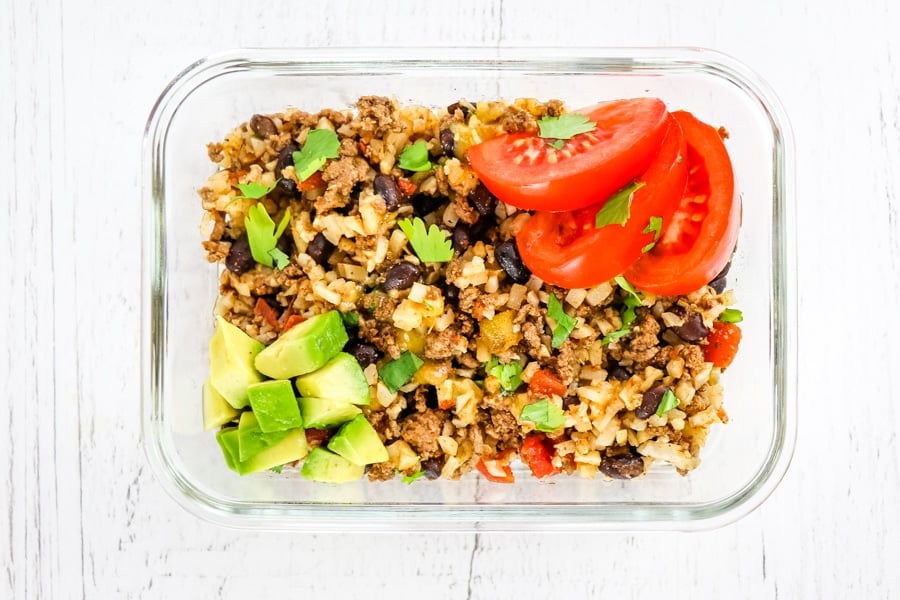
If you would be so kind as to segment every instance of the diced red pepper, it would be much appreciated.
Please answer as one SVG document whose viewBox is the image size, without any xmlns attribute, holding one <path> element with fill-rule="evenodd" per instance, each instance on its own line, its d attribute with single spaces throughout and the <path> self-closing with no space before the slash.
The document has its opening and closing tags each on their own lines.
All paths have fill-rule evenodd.
<svg viewBox="0 0 900 600">
<path fill-rule="evenodd" d="M 303 316 L 295 314 L 290 314 L 285 321 L 282 331 L 286 331 L 290 329 L 294 326 L 306 320 Z"/>
<path fill-rule="evenodd" d="M 274 329 L 278 330 L 280 325 L 278 312 L 270 306 L 264 298 L 259 297 L 254 308 L 254 314 L 261 317 Z"/>
<path fill-rule="evenodd" d="M 416 184 L 415 184 L 408 179 L 403 177 L 399 177 L 397 181 L 397 185 L 401 192 L 407 196 L 412 196 L 416 192 L 417 188 Z"/>
<path fill-rule="evenodd" d="M 557 376 L 549 371 L 541 369 L 535 372 L 529 384 L 529 389 L 534 395 L 541 396 L 556 395 L 562 397 L 566 396 L 567 388 Z"/>
<path fill-rule="evenodd" d="M 509 463 L 511 452 L 509 449 L 489 458 L 484 457 L 477 463 L 476 467 L 483 476 L 490 481 L 500 483 L 513 483 L 515 480 Z"/>
<path fill-rule="evenodd" d="M 297 189 L 300 191 L 307 191 L 325 187 L 325 183 L 321 171 L 316 171 L 311 175 L 297 185 Z"/>
<path fill-rule="evenodd" d="M 540 434 L 530 434 L 524 440 L 519 450 L 522 461 L 531 469 L 533 476 L 540 479 L 560 472 L 560 470 L 552 464 L 553 451 L 551 450 L 549 442 L 546 437 Z"/>
</svg>

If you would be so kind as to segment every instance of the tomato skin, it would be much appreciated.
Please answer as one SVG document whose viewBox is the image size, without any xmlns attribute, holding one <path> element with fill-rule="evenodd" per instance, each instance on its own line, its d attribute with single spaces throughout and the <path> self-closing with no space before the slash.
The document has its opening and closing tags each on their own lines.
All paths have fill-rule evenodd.
<svg viewBox="0 0 900 600">
<path fill-rule="evenodd" d="M 742 332 L 739 326 L 733 323 L 728 323 L 717 321 L 707 336 L 707 344 L 702 347 L 705 360 L 721 368 L 726 368 L 731 364 L 737 353 L 742 336 Z"/>
<path fill-rule="evenodd" d="M 553 453 L 548 446 L 546 438 L 542 435 L 536 434 L 529 434 L 524 440 L 519 450 L 520 457 L 525 464 L 530 468 L 534 477 L 541 479 L 558 473 L 561 471 L 552 464 L 552 457 Z"/>
<path fill-rule="evenodd" d="M 667 112 L 664 102 L 655 98 L 638 98 L 607 102 L 576 111 L 589 117 L 597 126 L 593 132 L 575 135 L 559 152 L 548 144 L 554 140 L 539 138 L 536 133 L 521 133 L 505 134 L 470 147 L 467 154 L 470 165 L 487 188 L 502 201 L 520 208 L 550 211 L 566 211 L 585 207 L 604 200 L 646 170 L 666 133 Z"/>
<path fill-rule="evenodd" d="M 561 397 L 566 396 L 567 388 L 558 377 L 551 372 L 546 370 L 540 369 L 534 373 L 529 384 L 529 391 L 533 394 L 539 396 L 547 396 L 553 394 Z"/>
<path fill-rule="evenodd" d="M 645 254 L 624 273 L 625 278 L 639 289 L 661 295 L 678 295 L 695 291 L 715 278 L 731 258 L 739 232 L 741 217 L 741 199 L 735 188 L 732 164 L 718 130 L 700 121 L 690 113 L 679 111 L 672 114 L 681 125 L 688 146 L 687 159 L 689 175 L 684 197 L 668 225 L 664 224 L 663 235 L 651 251 Z"/>
<path fill-rule="evenodd" d="M 514 483 L 515 479 L 509 464 L 509 460 L 511 452 L 510 450 L 506 450 L 491 458 L 482 457 L 476 465 L 477 470 L 488 480 L 497 483 Z M 495 471 L 503 475 L 494 474 Z"/>
<path fill-rule="evenodd" d="M 652 163 L 638 179 L 646 184 L 633 193 L 630 217 L 624 225 L 612 224 L 596 229 L 595 217 L 603 204 L 594 205 L 581 210 L 561 213 L 537 212 L 530 217 L 516 237 L 519 253 L 525 265 L 536 275 L 546 282 L 565 288 L 591 287 L 619 275 L 641 257 L 644 247 L 654 241 L 654 233 L 643 233 L 652 216 L 662 217 L 663 225 L 670 219 L 682 196 L 687 176 L 687 163 L 683 160 L 687 149 L 680 127 L 670 116 L 665 137 Z"/>
</svg>

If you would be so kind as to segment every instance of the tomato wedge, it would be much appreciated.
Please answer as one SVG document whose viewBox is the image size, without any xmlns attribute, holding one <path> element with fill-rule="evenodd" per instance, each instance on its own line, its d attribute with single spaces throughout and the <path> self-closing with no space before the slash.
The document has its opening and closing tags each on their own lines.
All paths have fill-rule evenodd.
<svg viewBox="0 0 900 600">
<path fill-rule="evenodd" d="M 732 165 L 719 132 L 687 112 L 681 111 L 672 113 L 681 126 L 687 145 L 688 180 L 683 197 L 670 222 L 664 226 L 661 238 L 651 251 L 643 255 L 623 276 L 639 289 L 661 295 L 678 295 L 695 291 L 715 278 L 730 260 L 736 243 L 741 221 L 741 200 L 735 189 Z"/>
<path fill-rule="evenodd" d="M 596 129 L 563 141 L 559 150 L 549 145 L 556 140 L 541 138 L 535 133 L 518 133 L 502 135 L 468 148 L 468 159 L 473 169 L 487 188 L 504 202 L 520 208 L 549 211 L 564 211 L 578 209 L 602 201 L 646 170 L 655 155 L 666 132 L 667 112 L 664 102 L 655 98 L 638 98 L 607 102 L 577 111 L 596 123 Z"/>
<path fill-rule="evenodd" d="M 645 184 L 634 192 L 631 200 L 630 215 L 624 225 L 614 223 L 596 229 L 595 218 L 603 203 L 576 211 L 559 213 L 537 212 L 529 218 L 516 237 L 519 253 L 525 265 L 536 275 L 546 282 L 566 288 L 589 287 L 606 281 L 620 274 L 640 257 L 644 248 L 654 242 L 654 232 L 646 231 L 652 217 L 659 217 L 664 225 L 670 219 L 682 196 L 687 176 L 687 167 L 683 159 L 687 151 L 680 127 L 675 119 L 670 116 L 665 137 L 652 163 L 638 179 Z"/>
<path fill-rule="evenodd" d="M 540 479 L 560 472 L 560 470 L 552 464 L 552 452 L 546 439 L 543 435 L 535 434 L 529 434 L 524 440 L 519 450 L 520 457 L 525 464 L 529 467 L 532 472 L 533 476 Z"/>
</svg>

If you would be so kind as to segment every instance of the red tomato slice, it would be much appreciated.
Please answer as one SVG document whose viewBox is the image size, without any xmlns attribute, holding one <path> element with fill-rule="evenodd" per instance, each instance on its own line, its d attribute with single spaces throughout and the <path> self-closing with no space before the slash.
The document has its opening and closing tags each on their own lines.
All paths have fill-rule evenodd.
<svg viewBox="0 0 900 600">
<path fill-rule="evenodd" d="M 535 434 L 530 434 L 524 440 L 519 450 L 520 457 L 525 464 L 528 465 L 535 477 L 540 479 L 560 472 L 560 470 L 552 464 L 552 453 L 543 435 Z"/>
<path fill-rule="evenodd" d="M 664 226 L 671 217 L 683 193 L 687 174 L 687 167 L 683 159 L 687 151 L 680 128 L 675 119 L 669 117 L 666 135 L 652 163 L 638 179 L 646 184 L 633 193 L 630 209 L 630 216 L 624 225 L 612 224 L 596 228 L 595 219 L 602 203 L 581 210 L 562 213 L 536 212 L 523 226 L 516 238 L 519 253 L 525 265 L 536 275 L 548 283 L 566 288 L 589 287 L 606 281 L 620 274 L 637 260 L 646 246 L 655 240 L 652 232 L 644 233 L 652 217 L 661 217 Z"/>
<path fill-rule="evenodd" d="M 641 257 L 623 276 L 639 289 L 662 295 L 677 295 L 695 291 L 712 280 L 725 266 L 731 258 L 739 232 L 741 217 L 741 200 L 735 189 L 732 165 L 723 141 L 716 129 L 700 121 L 686 111 L 672 113 L 681 125 L 687 144 L 688 180 L 683 197 L 670 222 L 664 225 L 662 237 L 652 250 Z"/>
<path fill-rule="evenodd" d="M 594 131 L 577 135 L 570 139 L 558 150 L 549 145 L 555 140 L 542 138 L 535 133 L 519 133 L 502 135 L 468 148 L 468 159 L 473 169 L 487 188 L 503 201 L 520 208 L 550 211 L 563 211 L 581 208 L 602 201 L 646 170 L 657 151 L 666 131 L 667 111 L 663 102 L 655 98 L 640 98 L 606 102 L 576 112 L 586 116 L 598 126 Z"/>
<path fill-rule="evenodd" d="M 483 458 L 476 464 L 476 468 L 490 481 L 500 483 L 514 483 L 515 479 L 509 464 L 511 451 L 507 450 L 498 454 L 492 458 Z"/>
</svg>

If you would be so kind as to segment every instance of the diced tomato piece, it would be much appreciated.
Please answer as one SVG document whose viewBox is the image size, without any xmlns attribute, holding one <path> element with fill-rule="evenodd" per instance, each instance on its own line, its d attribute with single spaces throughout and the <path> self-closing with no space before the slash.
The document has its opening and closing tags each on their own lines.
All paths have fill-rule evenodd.
<svg viewBox="0 0 900 600">
<path fill-rule="evenodd" d="M 325 183 L 321 171 L 316 171 L 311 175 L 297 185 L 297 189 L 300 191 L 306 191 L 325 187 Z"/>
<path fill-rule="evenodd" d="M 259 296 L 254 308 L 254 314 L 261 317 L 274 329 L 279 329 L 279 316 L 277 311 L 271 307 L 265 299 Z"/>
<path fill-rule="evenodd" d="M 717 321 L 707 336 L 707 344 L 703 346 L 704 359 L 721 368 L 729 367 L 737 353 L 742 336 L 742 332 L 739 326 L 733 323 Z"/>
<path fill-rule="evenodd" d="M 484 457 L 477 463 L 476 467 L 483 476 L 490 481 L 500 483 L 513 483 L 515 479 L 509 463 L 511 452 L 509 449 L 498 454 L 491 458 Z"/>
<path fill-rule="evenodd" d="M 416 184 L 415 184 L 408 179 L 403 177 L 399 177 L 397 181 L 397 185 L 401 192 L 407 196 L 412 196 L 416 192 L 417 188 Z"/>
<path fill-rule="evenodd" d="M 535 478 L 542 478 L 559 473 L 561 471 L 552 464 L 552 460 L 553 452 L 550 448 L 549 442 L 546 437 L 540 434 L 530 434 L 524 440 L 519 450 L 519 453 L 522 460 L 531 470 Z"/>
<path fill-rule="evenodd" d="M 283 331 L 287 331 L 296 325 L 306 320 L 303 316 L 295 314 L 291 314 L 286 320 L 283 327 Z"/>
<path fill-rule="evenodd" d="M 529 384 L 529 391 L 533 394 L 539 396 L 547 396 L 553 394 L 561 397 L 566 396 L 567 388 L 557 376 L 548 370 L 541 369 L 535 372 Z"/>
</svg>

